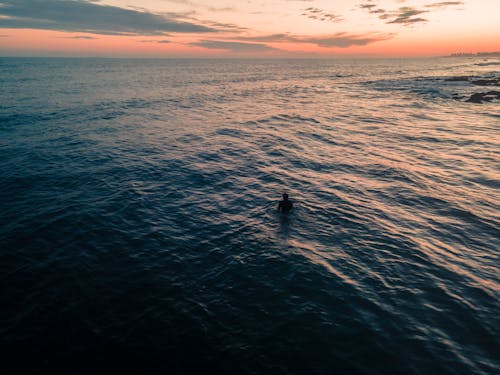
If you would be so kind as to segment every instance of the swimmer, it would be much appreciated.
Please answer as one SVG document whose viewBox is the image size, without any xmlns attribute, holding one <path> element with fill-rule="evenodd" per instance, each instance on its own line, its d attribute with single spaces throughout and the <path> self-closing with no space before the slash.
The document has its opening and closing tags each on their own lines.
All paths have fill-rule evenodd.
<svg viewBox="0 0 500 375">
<path fill-rule="evenodd" d="M 283 200 L 279 202 L 278 209 L 279 210 L 283 211 L 281 212 L 286 212 L 290 211 L 293 207 L 293 203 L 292 202 L 288 200 L 288 195 L 287 193 L 283 193 Z"/>
</svg>

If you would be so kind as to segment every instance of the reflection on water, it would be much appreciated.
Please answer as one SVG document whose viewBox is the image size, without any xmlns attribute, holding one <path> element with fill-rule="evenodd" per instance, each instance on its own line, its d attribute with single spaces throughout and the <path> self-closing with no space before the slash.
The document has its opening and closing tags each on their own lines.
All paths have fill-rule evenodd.
<svg viewBox="0 0 500 375">
<path fill-rule="evenodd" d="M 279 228 L 279 233 L 283 235 L 284 237 L 288 237 L 292 220 L 292 218 L 291 217 L 296 210 L 293 212 L 289 212 L 283 213 L 279 212 L 277 215 L 279 218 L 280 227 Z"/>
<path fill-rule="evenodd" d="M 334 61 L 229 61 L 187 60 L 149 61 L 115 60 L 1 59 L 0 98 L 0 263 L 2 279 L 0 326 L 2 350 L 20 370 L 87 374 L 105 368 L 139 372 L 155 368 L 163 372 L 266 373 L 395 373 L 492 374 L 498 372 L 499 306 L 498 248 L 499 244 L 498 186 L 500 109 L 497 103 L 476 104 L 454 99 L 454 94 L 466 97 L 481 89 L 464 81 L 446 81 L 449 76 L 498 77 L 497 67 L 463 59 Z M 276 211 L 282 191 L 287 190 L 295 206 L 287 215 Z"/>
</svg>

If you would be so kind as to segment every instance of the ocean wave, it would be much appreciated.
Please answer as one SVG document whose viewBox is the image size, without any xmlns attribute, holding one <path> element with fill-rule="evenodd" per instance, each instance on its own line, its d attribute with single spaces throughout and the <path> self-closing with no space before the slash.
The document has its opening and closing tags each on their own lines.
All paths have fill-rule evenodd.
<svg viewBox="0 0 500 375">
<path fill-rule="evenodd" d="M 500 61 L 490 61 L 492 62 L 487 62 L 477 63 L 474 65 L 479 66 L 485 66 L 500 65 Z"/>
<path fill-rule="evenodd" d="M 468 97 L 474 80 L 497 78 L 496 72 L 474 71 L 472 66 L 447 66 L 447 60 L 411 61 L 402 69 L 399 61 L 369 61 L 364 63 L 255 61 L 219 62 L 186 60 L 181 67 L 175 61 L 157 61 L 144 64 L 126 60 L 78 63 L 58 79 L 50 74 L 59 63 L 25 64 L 0 60 L 11 67 L 0 96 L 0 204 L 0 264 L 2 285 L 1 344 L 10 358 L 20 354 L 26 359 L 16 368 L 58 373 L 78 365 L 82 373 L 123 364 L 123 369 L 233 373 L 445 373 L 495 374 L 500 365 L 495 354 L 498 335 L 498 205 L 495 200 L 498 183 L 496 104 L 481 106 L 450 100 L 454 93 Z M 28 98 L 24 78 L 39 74 L 36 69 L 45 69 L 39 96 Z M 282 192 L 287 191 L 295 206 L 287 215 L 276 210 Z"/>
</svg>

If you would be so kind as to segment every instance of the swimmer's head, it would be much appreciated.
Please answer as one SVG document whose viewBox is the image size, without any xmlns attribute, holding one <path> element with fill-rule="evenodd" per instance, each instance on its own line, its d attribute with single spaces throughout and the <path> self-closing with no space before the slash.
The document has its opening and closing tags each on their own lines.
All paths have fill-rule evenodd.
<svg viewBox="0 0 500 375">
<path fill-rule="evenodd" d="M 284 201 L 288 200 L 288 195 L 285 191 L 283 194 L 283 200 L 286 200 Z"/>
</svg>

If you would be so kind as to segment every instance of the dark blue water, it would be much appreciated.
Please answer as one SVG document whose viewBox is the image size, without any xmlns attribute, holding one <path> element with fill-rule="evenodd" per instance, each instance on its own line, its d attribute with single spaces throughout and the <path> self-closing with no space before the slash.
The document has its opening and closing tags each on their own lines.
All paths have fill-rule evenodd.
<svg viewBox="0 0 500 375">
<path fill-rule="evenodd" d="M 135 373 L 298 374 L 494 374 L 500 372 L 500 284 L 499 267 L 500 103 L 477 104 L 455 99 L 495 88 L 476 86 L 465 80 L 445 81 L 450 77 L 499 79 L 498 65 L 469 59 L 327 61 L 285 60 L 198 60 L 0 59 L 0 260 L 1 282 L 0 343 L 5 368 L 12 365 L 17 373 L 89 374 L 105 370 Z M 295 209 L 285 216 L 275 209 L 283 190 L 295 201 Z"/>
</svg>

